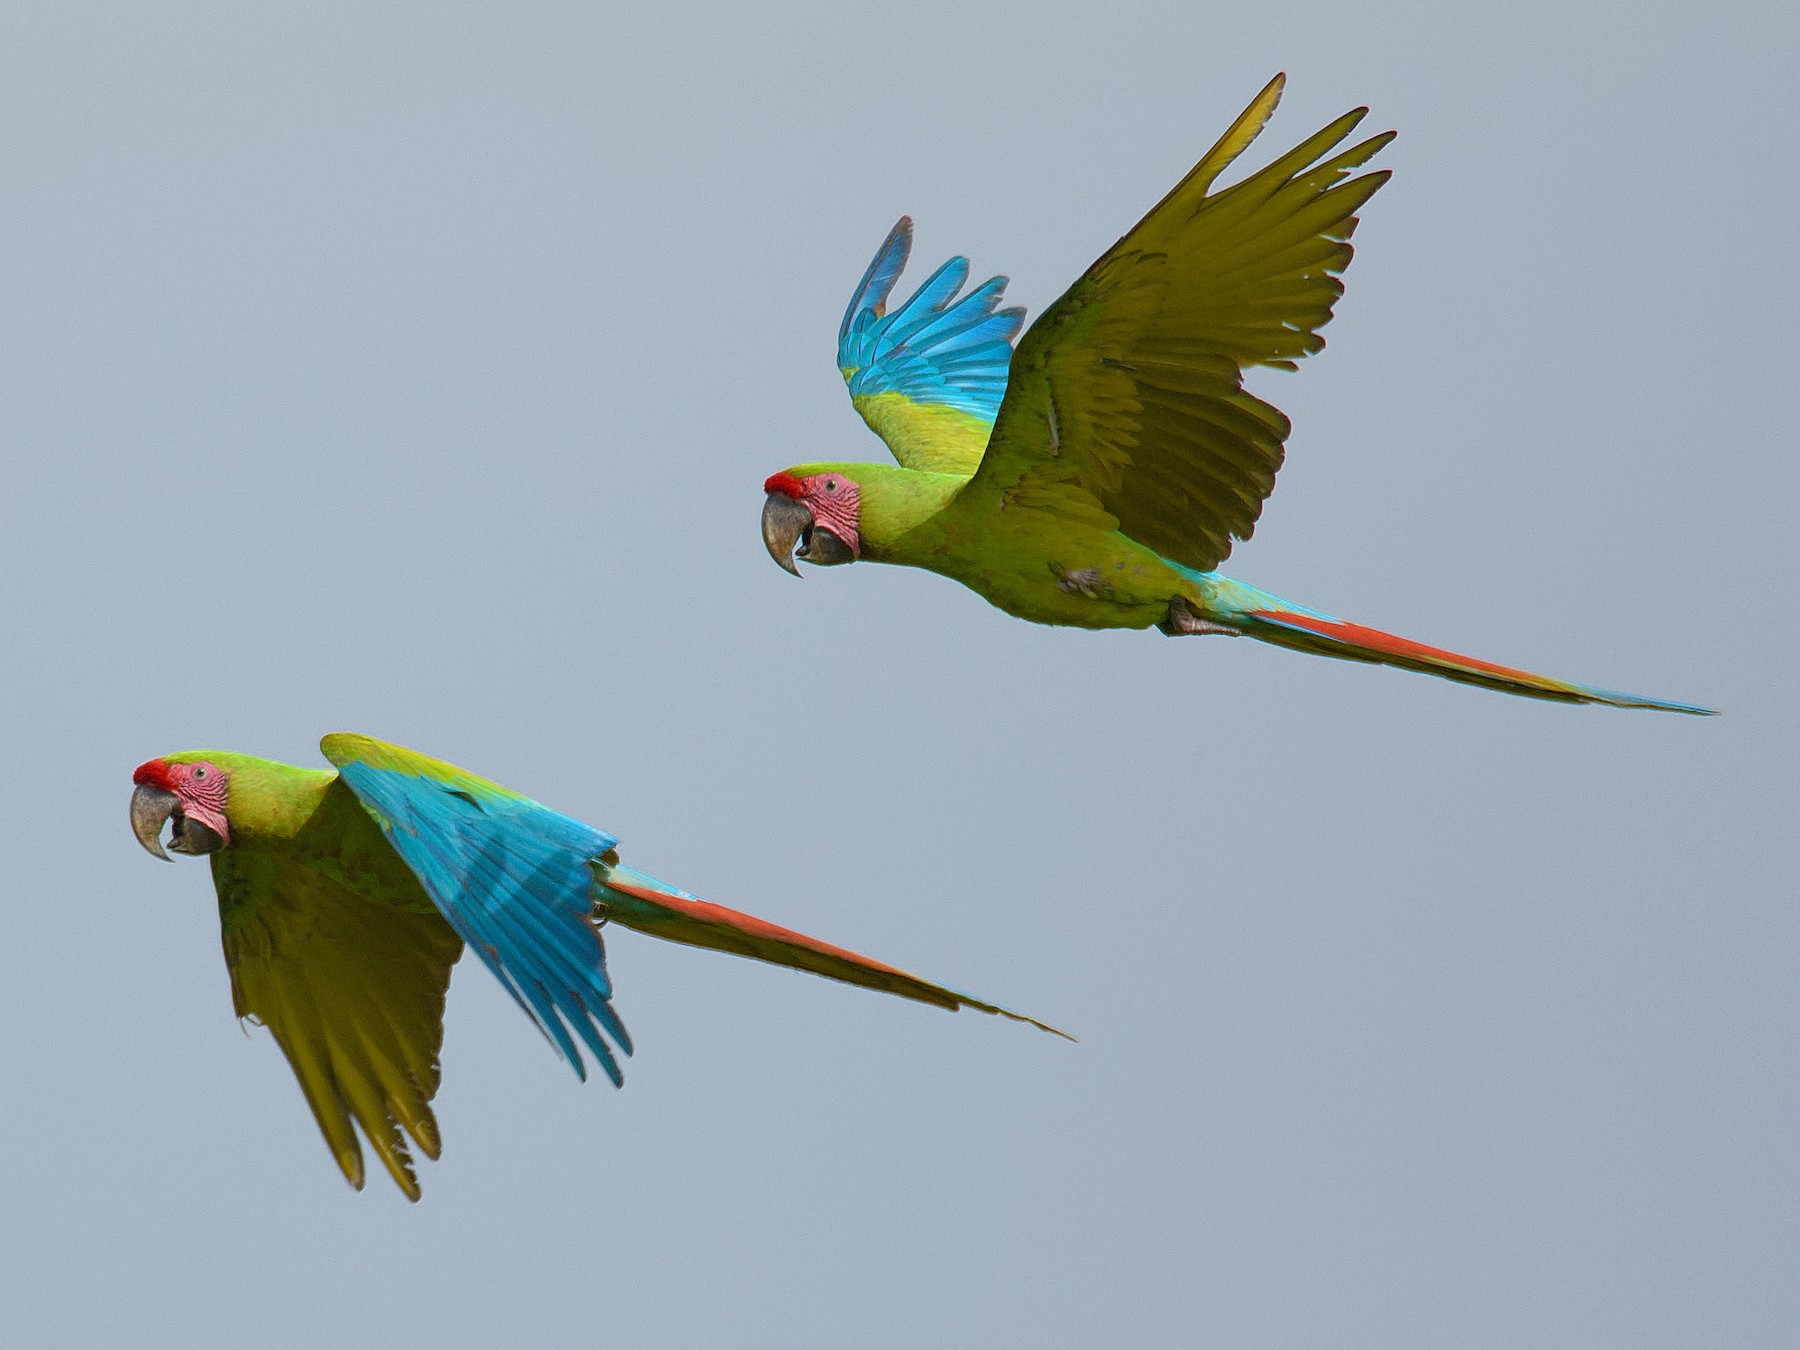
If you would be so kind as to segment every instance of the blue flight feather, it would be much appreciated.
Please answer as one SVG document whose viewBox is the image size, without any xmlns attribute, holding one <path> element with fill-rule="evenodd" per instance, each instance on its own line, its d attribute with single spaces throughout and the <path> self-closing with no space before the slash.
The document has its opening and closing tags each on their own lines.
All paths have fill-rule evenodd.
<svg viewBox="0 0 1800 1350">
<path fill-rule="evenodd" d="M 845 372 L 852 397 L 895 392 L 916 403 L 944 405 L 993 423 L 1005 392 L 1013 345 L 1026 315 L 1022 308 L 997 309 L 1008 279 L 998 275 L 958 298 L 969 274 L 969 261 L 960 255 L 947 260 L 904 303 L 890 313 L 886 303 L 910 255 L 912 222 L 904 216 L 884 241 L 853 294 L 839 330 L 839 368 Z"/>
<path fill-rule="evenodd" d="M 865 312 L 877 317 L 884 313 L 886 301 L 909 257 L 912 243 L 912 222 L 909 216 L 902 216 L 887 236 L 854 292 L 840 324 L 839 339 L 841 344 L 849 333 L 854 320 Z"/>
<path fill-rule="evenodd" d="M 602 941 L 593 923 L 595 877 L 588 864 L 616 846 L 614 837 L 523 797 L 471 792 L 418 776 L 353 761 L 339 766 L 342 779 L 376 818 L 386 836 L 452 926 L 584 1080 L 586 1064 L 568 1030 L 572 1028 L 611 1080 L 623 1082 L 616 1056 L 599 1034 L 603 1029 L 626 1055 L 632 1051 L 630 1039 L 613 1009 Z"/>
</svg>

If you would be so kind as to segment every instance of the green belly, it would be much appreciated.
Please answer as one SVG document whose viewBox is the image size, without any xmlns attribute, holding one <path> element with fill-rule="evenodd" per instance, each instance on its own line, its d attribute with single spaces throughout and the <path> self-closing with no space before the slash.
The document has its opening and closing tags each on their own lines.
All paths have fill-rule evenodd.
<svg viewBox="0 0 1800 1350">
<path fill-rule="evenodd" d="M 963 547 L 951 532 L 936 540 L 905 540 L 872 560 L 922 567 L 959 581 L 1008 614 L 1037 623 L 1098 629 L 1147 627 L 1164 619 L 1170 597 L 1187 588 L 1181 575 L 1158 555 L 1115 532 L 1046 527 L 1041 520 L 1027 520 L 983 531 L 979 549 Z"/>
</svg>

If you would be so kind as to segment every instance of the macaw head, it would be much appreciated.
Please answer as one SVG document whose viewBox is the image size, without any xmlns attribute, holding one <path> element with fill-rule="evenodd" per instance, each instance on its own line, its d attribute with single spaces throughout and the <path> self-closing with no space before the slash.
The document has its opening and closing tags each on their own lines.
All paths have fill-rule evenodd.
<svg viewBox="0 0 1800 1350">
<path fill-rule="evenodd" d="M 856 562 L 862 555 L 861 511 L 862 483 L 850 472 L 861 465 L 814 464 L 785 470 L 769 477 L 764 485 L 767 496 L 762 514 L 762 536 L 772 559 L 798 577 L 796 558 L 824 566 Z"/>
<path fill-rule="evenodd" d="M 134 771 L 130 816 L 134 834 L 142 846 L 157 857 L 170 860 L 162 841 L 163 826 L 170 826 L 168 848 L 179 853 L 199 855 L 212 853 L 228 845 L 231 832 L 226 812 L 230 785 L 229 773 L 208 757 L 206 752 L 187 752 L 146 761 Z"/>
</svg>

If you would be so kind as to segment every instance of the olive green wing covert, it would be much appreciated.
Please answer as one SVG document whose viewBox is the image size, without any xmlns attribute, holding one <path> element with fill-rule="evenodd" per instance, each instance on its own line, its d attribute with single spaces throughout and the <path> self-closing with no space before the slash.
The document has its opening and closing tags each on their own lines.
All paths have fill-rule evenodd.
<svg viewBox="0 0 1800 1350">
<path fill-rule="evenodd" d="M 1040 509 L 1088 524 L 1107 524 L 1172 561 L 1207 572 L 1228 556 L 1234 539 L 1247 539 L 1274 484 L 1290 425 L 1279 411 L 1242 388 L 1243 370 L 1258 365 L 1286 368 L 1325 345 L 1317 330 L 1331 318 L 1359 209 L 1389 176 L 1386 172 L 1350 176 L 1393 138 L 1388 132 L 1333 154 L 1367 112 L 1355 109 L 1239 184 L 1208 195 L 1216 176 L 1254 139 L 1279 99 L 1284 80 L 1277 76 L 1191 172 L 1025 332 L 1011 364 L 1007 393 L 981 465 L 958 509 Z"/>
</svg>

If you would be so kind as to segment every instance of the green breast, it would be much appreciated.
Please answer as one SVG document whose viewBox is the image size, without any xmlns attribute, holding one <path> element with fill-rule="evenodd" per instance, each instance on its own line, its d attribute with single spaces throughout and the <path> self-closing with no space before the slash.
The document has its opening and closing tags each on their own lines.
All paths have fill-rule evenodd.
<svg viewBox="0 0 1800 1350">
<path fill-rule="evenodd" d="M 923 568 L 959 581 L 1007 613 L 1035 623 L 1092 628 L 1143 628 L 1164 618 L 1169 598 L 1182 588 L 1182 578 L 1164 559 L 1116 532 L 1068 520 L 1044 510 L 1002 507 L 998 499 L 952 493 L 933 510 L 872 545 L 865 535 L 864 557 L 873 560 Z"/>
<path fill-rule="evenodd" d="M 370 816 L 334 771 L 306 769 L 263 759 L 220 752 L 206 755 L 231 775 L 227 814 L 232 830 L 231 843 L 214 858 L 231 864 L 230 871 L 257 873 L 272 886 L 286 869 L 303 868 L 319 873 L 365 900 L 413 912 L 436 912 L 436 908 Z"/>
</svg>

